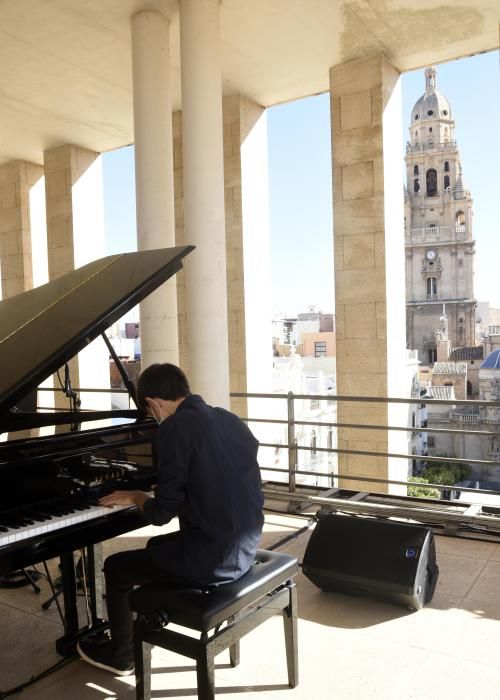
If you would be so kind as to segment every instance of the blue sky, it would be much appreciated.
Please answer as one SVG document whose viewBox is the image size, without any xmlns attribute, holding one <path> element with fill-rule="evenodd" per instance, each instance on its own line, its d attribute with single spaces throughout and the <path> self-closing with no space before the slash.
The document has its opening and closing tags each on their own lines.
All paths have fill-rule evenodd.
<svg viewBox="0 0 500 700">
<path fill-rule="evenodd" d="M 312 305 L 325 312 L 333 311 L 333 259 L 330 128 L 329 97 L 325 94 L 268 109 L 271 257 L 272 267 L 273 309 L 289 313 L 304 311 Z M 500 189 L 500 140 L 499 131 L 500 99 L 498 51 L 437 66 L 437 89 L 449 100 L 456 127 L 455 133 L 461 157 L 465 185 L 470 189 L 474 202 L 474 236 L 476 240 L 476 267 L 475 288 L 476 298 L 500 309 L 500 218 L 496 212 Z M 135 249 L 135 206 L 133 148 L 129 147 L 104 155 L 105 220 L 108 254 Z M 404 171 L 404 144 L 407 140 L 411 109 L 425 89 L 424 72 L 420 70 L 402 75 L 403 110 L 402 179 Z"/>
</svg>

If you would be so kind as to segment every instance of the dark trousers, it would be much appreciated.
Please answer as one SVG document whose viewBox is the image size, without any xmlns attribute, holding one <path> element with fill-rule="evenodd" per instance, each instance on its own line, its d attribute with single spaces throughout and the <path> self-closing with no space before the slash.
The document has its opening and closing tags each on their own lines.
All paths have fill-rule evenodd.
<svg viewBox="0 0 500 700">
<path fill-rule="evenodd" d="M 176 537 L 178 532 L 154 537 L 149 540 L 146 548 L 121 552 L 111 555 L 105 560 L 104 567 L 106 586 L 106 599 L 113 651 L 117 662 L 126 663 L 133 660 L 133 618 L 129 606 L 128 596 L 135 586 L 155 581 L 169 583 L 174 587 L 182 585 L 183 581 L 179 578 L 155 564 L 151 556 L 150 548 L 163 543 Z"/>
</svg>

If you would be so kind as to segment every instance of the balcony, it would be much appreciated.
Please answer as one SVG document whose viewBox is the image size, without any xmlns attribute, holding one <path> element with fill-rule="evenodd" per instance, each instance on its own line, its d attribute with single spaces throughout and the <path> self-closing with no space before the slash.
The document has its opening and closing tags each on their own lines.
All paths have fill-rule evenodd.
<svg viewBox="0 0 500 700">
<path fill-rule="evenodd" d="M 456 139 L 444 142 L 437 143 L 417 144 L 412 145 L 407 141 L 406 148 L 406 153 L 419 152 L 426 150 L 437 150 L 442 151 L 455 149 L 457 145 Z"/>
<path fill-rule="evenodd" d="M 296 420 L 285 411 L 285 419 L 276 421 L 259 416 L 250 421 L 253 428 L 275 422 L 290 430 L 291 444 L 280 446 L 292 457 L 288 466 L 271 471 L 265 463 L 266 518 L 262 546 L 294 554 L 302 561 L 318 509 L 327 507 L 354 514 L 418 520 L 434 527 L 440 576 L 433 601 L 417 612 L 362 597 L 322 592 L 301 574 L 297 578 L 299 609 L 299 687 L 288 689 L 281 619 L 272 618 L 243 639 L 240 666 L 231 669 L 225 653 L 215 661 L 216 694 L 229 699 L 274 700 L 278 698 L 326 700 L 365 700 L 377 696 L 384 700 L 444 700 L 448 698 L 492 698 L 500 684 L 500 608 L 497 597 L 500 584 L 500 516 L 480 516 L 480 504 L 468 505 L 465 498 L 453 502 L 390 496 L 384 494 L 313 488 L 301 482 L 308 478 L 308 468 L 319 454 L 343 454 L 343 449 L 315 447 L 310 460 L 299 458 L 313 451 L 295 441 L 297 428 L 311 423 Z M 62 634 L 61 625 L 55 605 L 44 611 L 39 604 L 52 594 L 45 579 L 40 581 L 42 592 L 37 596 L 30 587 L 11 590 L 0 589 L 2 620 L 0 651 L 2 662 L 2 689 L 11 688 L 37 675 L 58 661 L 53 641 Z M 71 697 L 88 700 L 134 697 L 134 678 L 115 678 L 75 659 L 23 691 L 22 700 L 57 700 Z M 153 699 L 196 697 L 196 676 L 194 663 L 157 648 L 153 652 Z M 143 547 L 150 536 L 177 529 L 175 522 L 160 529 L 149 526 L 103 543 L 103 556 L 129 548 Z M 290 404 L 305 397 L 273 394 L 263 396 Z M 462 487 L 462 496 L 477 495 L 487 497 L 488 492 Z M 375 489 L 400 483 L 371 478 Z M 412 431 L 412 427 L 390 426 L 390 430 Z M 315 401 L 331 401 L 333 396 L 314 396 Z M 57 576 L 57 561 L 50 562 L 51 573 Z M 406 462 L 415 455 L 393 455 Z M 428 408 L 446 401 L 426 401 Z M 426 399 L 418 398 L 407 402 L 419 405 Z M 80 597 L 81 611 L 85 615 L 84 597 Z M 371 403 L 382 399 L 363 397 Z M 453 402 L 466 407 L 472 402 Z M 368 479 L 350 474 L 349 479 Z M 385 432 L 388 427 L 370 426 Z M 361 397 L 346 399 L 361 401 Z"/>
<path fill-rule="evenodd" d="M 215 660 L 216 695 L 231 700 L 264 700 L 313 698 L 317 700 L 364 700 L 376 696 L 386 700 L 443 700 L 447 698 L 494 698 L 495 688 L 500 687 L 500 611 L 498 603 L 498 588 L 500 584 L 500 544 L 437 536 L 436 542 L 440 576 L 433 601 L 420 611 L 411 613 L 402 608 L 363 598 L 322 592 L 300 573 L 297 578 L 299 607 L 299 686 L 293 690 L 288 689 L 281 618 L 273 618 L 243 639 L 240 665 L 232 670 L 225 653 Z M 39 597 L 27 588 L 0 592 L 2 612 L 2 687 L 7 688 L 57 662 L 53 641 L 61 633 L 55 609 L 41 611 L 39 602 L 50 594 L 47 584 L 42 582 L 42 593 Z M 118 679 L 76 660 L 22 692 L 22 700 L 60 700 L 73 697 L 79 700 L 99 700 L 135 697 L 133 677 Z M 153 653 L 153 699 L 195 697 L 196 677 L 192 661 L 155 649 Z M 308 521 L 289 514 L 267 513 L 263 545 L 269 547 L 298 532 Z M 105 544 L 105 555 L 126 548 L 143 546 L 153 530 L 146 528 Z M 302 560 L 310 532 L 305 532 L 278 547 L 279 551 L 295 554 Z M 26 667 L 26 654 L 30 657 L 30 667 Z"/>
<path fill-rule="evenodd" d="M 416 228 L 412 228 L 410 232 L 406 237 L 406 243 L 416 244 L 439 243 L 448 242 L 452 240 L 466 240 L 466 229 L 465 225 L 453 226 L 443 226 Z"/>
</svg>

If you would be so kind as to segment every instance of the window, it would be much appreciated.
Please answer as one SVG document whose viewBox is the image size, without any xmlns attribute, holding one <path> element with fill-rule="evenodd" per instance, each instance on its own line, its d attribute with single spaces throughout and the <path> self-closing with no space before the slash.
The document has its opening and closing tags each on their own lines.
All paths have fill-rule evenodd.
<svg viewBox="0 0 500 700">
<path fill-rule="evenodd" d="M 444 177 L 443 186 L 444 184 L 444 189 L 449 189 L 450 185 L 450 179 L 448 175 L 445 175 Z"/>
<path fill-rule="evenodd" d="M 462 344 L 464 341 L 465 331 L 464 320 L 463 318 L 459 318 L 459 329 L 458 327 L 459 335 L 459 340 Z"/>
<path fill-rule="evenodd" d="M 445 172 L 449 172 L 450 168 L 449 167 L 449 161 L 445 161 L 444 164 L 444 170 Z"/>
<path fill-rule="evenodd" d="M 414 193 L 419 193 L 420 189 L 420 185 L 419 180 L 417 177 L 414 181 Z"/>
<path fill-rule="evenodd" d="M 465 229 L 465 216 L 463 212 L 462 211 L 458 211 L 455 216 L 456 226 L 456 232 L 463 232 Z"/>
<path fill-rule="evenodd" d="M 314 347 L 315 357 L 326 357 L 327 353 L 326 345 L 326 341 L 319 341 L 314 343 Z"/>
<path fill-rule="evenodd" d="M 426 174 L 426 188 L 428 197 L 432 197 L 437 196 L 438 192 L 437 191 L 437 171 L 434 169 L 429 169 Z"/>
<path fill-rule="evenodd" d="M 435 446 L 435 437 L 433 436 L 428 436 L 427 441 L 428 447 L 430 448 L 434 448 Z"/>
<path fill-rule="evenodd" d="M 437 295 L 437 279 L 434 277 L 430 277 L 426 279 L 427 298 L 430 299 L 435 298 Z"/>
<path fill-rule="evenodd" d="M 414 175 L 418 175 L 419 174 L 419 170 L 418 165 L 414 165 L 413 175 L 414 173 Z"/>
</svg>

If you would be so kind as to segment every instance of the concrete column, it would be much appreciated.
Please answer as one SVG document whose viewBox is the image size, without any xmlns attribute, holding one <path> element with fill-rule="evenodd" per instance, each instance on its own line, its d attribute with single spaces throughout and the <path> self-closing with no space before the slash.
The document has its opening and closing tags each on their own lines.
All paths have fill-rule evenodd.
<svg viewBox="0 0 500 700">
<path fill-rule="evenodd" d="M 169 23 L 167 18 L 156 12 L 141 12 L 132 16 L 132 54 L 136 195 L 138 250 L 145 250 L 175 246 L 175 239 L 172 133 L 172 115 L 169 47 Z M 169 281 L 144 301 L 140 307 L 140 325 L 142 364 L 143 368 L 155 362 L 179 363 L 177 323 L 176 278 Z"/>
<path fill-rule="evenodd" d="M 31 194 L 33 187 L 43 178 L 43 168 L 36 164 L 23 161 L 13 161 L 0 166 L 0 258 L 1 298 L 5 299 L 18 294 L 33 287 L 33 277 L 31 223 L 33 215 L 31 211 Z"/>
<path fill-rule="evenodd" d="M 219 0 L 181 0 L 180 11 L 182 104 L 184 217 L 185 240 L 198 248 L 186 259 L 187 326 L 190 380 L 193 390 L 200 393 L 212 404 L 229 407 L 229 375 L 224 200 L 222 104 L 219 35 Z"/>
<path fill-rule="evenodd" d="M 260 106 L 241 95 L 223 97 L 224 187 L 225 198 L 228 341 L 231 392 L 268 392 L 272 381 L 272 359 L 268 344 L 271 333 L 270 254 L 268 205 L 267 126 L 266 111 Z M 174 163 L 176 218 L 176 240 L 178 245 L 185 244 L 184 216 L 181 113 L 174 113 Z M 187 336 L 187 317 L 185 279 L 182 273 L 177 275 L 178 289 L 180 355 L 181 365 L 189 371 Z M 230 409 L 240 415 L 258 415 L 259 409 L 242 398 L 231 398 Z"/>
<path fill-rule="evenodd" d="M 332 129 L 336 317 L 337 321 L 337 393 L 341 395 L 393 397 L 409 397 L 411 384 L 406 370 L 403 199 L 401 176 L 401 131 L 399 74 L 383 56 L 353 61 L 330 69 Z M 346 429 L 339 429 L 339 448 L 406 454 L 408 443 L 405 432 Z M 369 404 L 339 402 L 338 422 L 387 425 L 405 425 L 408 407 L 404 405 Z M 339 472 L 387 479 L 406 478 L 408 466 L 407 460 L 339 454 Z M 386 486 L 347 480 L 341 485 L 355 489 L 388 490 Z"/>
<path fill-rule="evenodd" d="M 65 145 L 44 152 L 44 162 L 46 185 L 47 242 L 49 279 L 54 279 L 67 272 L 105 255 L 102 174 L 102 166 L 99 154 L 74 145 Z M 98 339 L 79 353 L 78 357 L 70 363 L 71 381 L 74 388 L 110 388 L 108 351 L 102 339 Z M 106 394 L 89 394 L 81 393 L 82 407 L 103 410 L 110 408 L 110 396 Z M 68 399 L 58 392 L 55 406 L 68 407 Z M 55 386 L 60 386 L 56 377 Z"/>
</svg>

